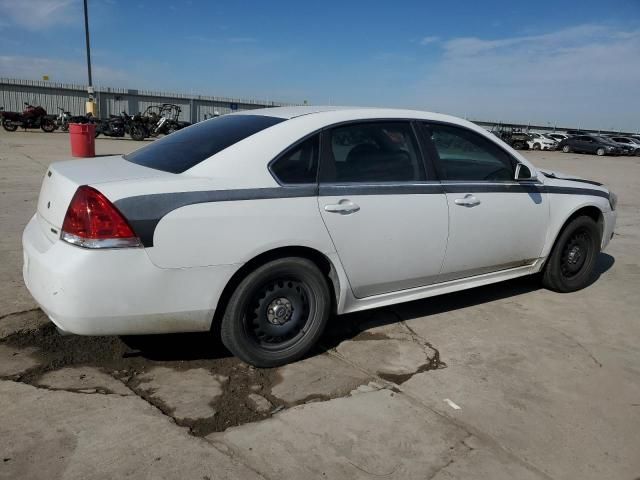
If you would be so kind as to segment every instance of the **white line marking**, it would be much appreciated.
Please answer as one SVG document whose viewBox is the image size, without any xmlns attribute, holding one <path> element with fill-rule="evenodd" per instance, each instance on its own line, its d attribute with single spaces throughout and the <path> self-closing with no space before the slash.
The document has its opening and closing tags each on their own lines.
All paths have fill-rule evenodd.
<svg viewBox="0 0 640 480">
<path fill-rule="evenodd" d="M 444 400 L 449 406 L 455 410 L 458 410 L 462 408 L 451 400 L 447 398 L 444 399 Z"/>
</svg>

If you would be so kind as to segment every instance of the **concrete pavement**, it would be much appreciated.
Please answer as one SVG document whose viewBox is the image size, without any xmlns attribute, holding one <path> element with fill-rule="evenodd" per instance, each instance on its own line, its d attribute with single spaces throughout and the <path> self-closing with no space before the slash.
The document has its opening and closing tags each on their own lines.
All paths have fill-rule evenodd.
<svg viewBox="0 0 640 480">
<path fill-rule="evenodd" d="M 524 279 L 333 319 L 321 349 L 308 359 L 278 369 L 260 370 L 246 366 L 222 350 L 209 335 L 176 335 L 136 339 L 59 337 L 22 286 L 20 233 L 34 211 L 40 183 L 49 162 L 68 156 L 68 138 L 64 133 L 0 132 L 0 374 L 0 478 L 51 479 L 121 478 L 186 479 L 251 478 L 532 479 L 640 478 L 640 295 L 640 198 L 640 157 L 615 158 L 545 152 L 526 152 L 536 165 L 608 183 L 620 197 L 617 234 L 598 262 L 598 278 L 584 291 L 563 295 L 540 289 L 534 279 Z M 97 139 L 97 154 L 128 152 L 141 144 L 127 140 Z"/>
</svg>

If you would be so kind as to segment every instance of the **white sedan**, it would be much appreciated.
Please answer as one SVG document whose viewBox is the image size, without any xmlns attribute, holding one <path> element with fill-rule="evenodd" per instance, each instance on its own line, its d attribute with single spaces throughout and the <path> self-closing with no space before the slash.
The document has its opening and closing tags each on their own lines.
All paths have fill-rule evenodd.
<svg viewBox="0 0 640 480">
<path fill-rule="evenodd" d="M 535 150 L 555 150 L 558 145 L 558 141 L 543 134 L 532 132 L 527 133 L 532 138 L 527 143 L 530 149 Z"/>
<path fill-rule="evenodd" d="M 616 196 L 601 184 L 538 170 L 516 151 L 475 124 L 450 116 L 409 110 L 302 107 L 284 107 L 236 113 L 201 122 L 123 156 L 53 163 L 45 174 L 36 212 L 23 233 L 25 282 L 32 295 L 61 331 L 85 335 L 121 335 L 214 330 L 233 353 L 248 363 L 268 368 L 301 358 L 319 340 L 330 314 L 342 314 L 451 292 L 541 272 L 544 286 L 560 292 L 574 291 L 588 285 L 598 254 L 612 238 L 616 217 Z"/>
</svg>

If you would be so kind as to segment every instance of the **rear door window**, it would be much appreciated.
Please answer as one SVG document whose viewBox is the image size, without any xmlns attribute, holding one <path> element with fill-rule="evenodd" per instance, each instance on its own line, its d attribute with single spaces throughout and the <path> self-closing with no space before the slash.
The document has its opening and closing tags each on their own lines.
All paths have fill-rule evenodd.
<svg viewBox="0 0 640 480">
<path fill-rule="evenodd" d="M 334 128 L 330 132 L 330 155 L 328 155 L 326 169 L 323 173 L 323 182 L 348 183 L 405 182 L 425 180 L 425 171 L 411 124 L 407 122 L 368 122 L 356 123 Z"/>
<path fill-rule="evenodd" d="M 139 165 L 171 173 L 181 173 L 191 168 L 215 154 L 244 139 L 258 132 L 284 121 L 284 119 L 275 117 L 259 115 L 227 115 L 205 121 L 176 132 L 124 156 L 126 160 Z"/>
</svg>

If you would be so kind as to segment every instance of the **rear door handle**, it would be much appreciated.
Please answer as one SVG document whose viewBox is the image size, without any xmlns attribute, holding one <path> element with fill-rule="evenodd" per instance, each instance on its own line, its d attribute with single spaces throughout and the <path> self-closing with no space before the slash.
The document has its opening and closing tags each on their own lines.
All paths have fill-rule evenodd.
<svg viewBox="0 0 640 480">
<path fill-rule="evenodd" d="M 339 202 L 340 203 L 327 205 L 326 204 L 324 208 L 326 212 L 334 213 L 338 213 L 344 215 L 355 213 L 360 210 L 359 206 L 349 200 L 344 199 Z"/>
<path fill-rule="evenodd" d="M 468 207 L 472 207 L 480 204 L 481 202 L 472 194 L 468 194 L 461 198 L 455 199 L 455 204 L 462 206 Z"/>
</svg>

